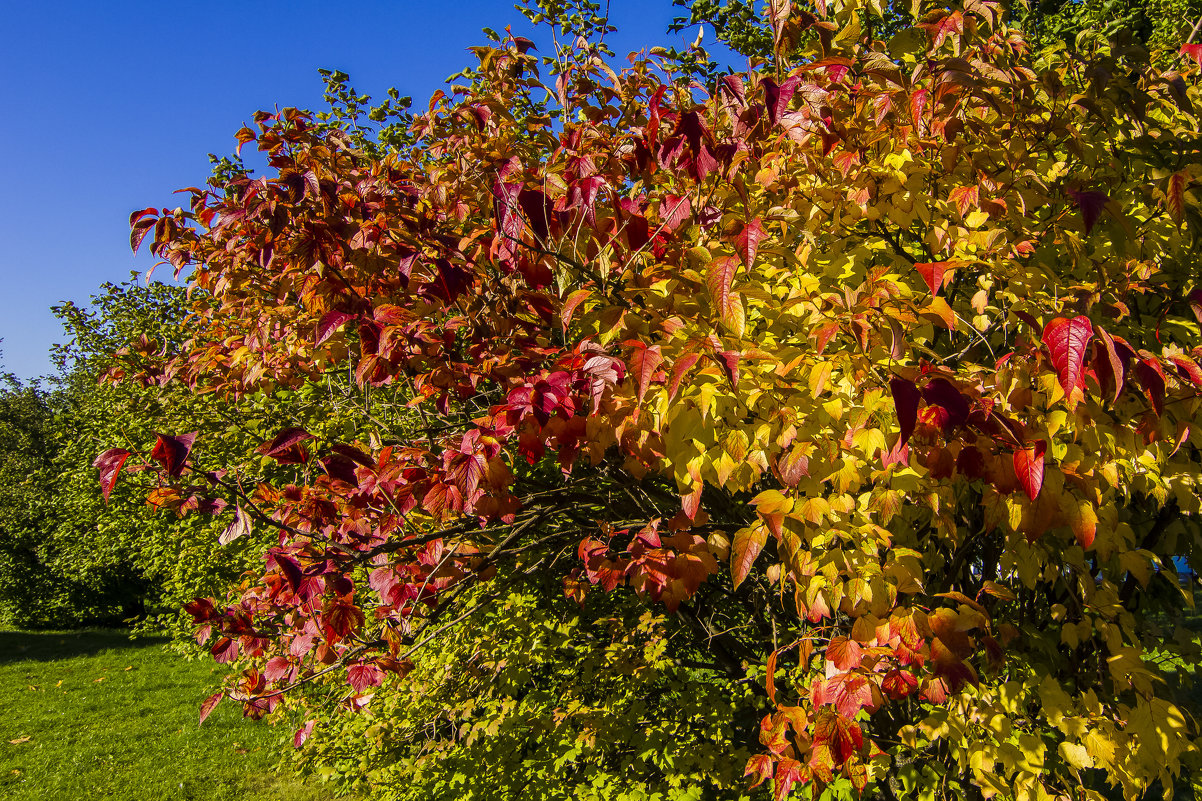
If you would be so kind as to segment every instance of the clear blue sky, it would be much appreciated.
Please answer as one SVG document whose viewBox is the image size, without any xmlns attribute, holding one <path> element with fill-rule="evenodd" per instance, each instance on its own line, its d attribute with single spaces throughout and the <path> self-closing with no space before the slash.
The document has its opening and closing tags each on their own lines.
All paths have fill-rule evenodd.
<svg viewBox="0 0 1202 801">
<path fill-rule="evenodd" d="M 0 366 L 28 379 L 50 372 L 48 348 L 64 336 L 48 307 L 64 300 L 85 301 L 102 282 L 128 280 L 132 271 L 146 272 L 154 260 L 129 253 L 127 217 L 136 207 L 181 205 L 175 189 L 202 183 L 209 173 L 208 153 L 228 154 L 235 145 L 232 135 L 258 109 L 278 106 L 318 107 L 321 95 L 318 68 L 345 70 L 358 90 L 382 98 L 389 85 L 414 98 L 415 108 L 472 59 L 464 48 L 483 43 L 482 26 L 503 30 L 506 24 L 542 44 L 546 35 L 533 35 L 511 0 L 313 2 L 309 0 L 221 2 L 26 2 L 6 3 L 0 43 L 0 108 L 6 121 L 0 128 Z M 620 31 L 609 43 L 618 54 L 655 45 L 683 44 L 684 35 L 668 36 L 666 26 L 678 12 L 668 0 L 612 0 L 611 19 Z"/>
</svg>

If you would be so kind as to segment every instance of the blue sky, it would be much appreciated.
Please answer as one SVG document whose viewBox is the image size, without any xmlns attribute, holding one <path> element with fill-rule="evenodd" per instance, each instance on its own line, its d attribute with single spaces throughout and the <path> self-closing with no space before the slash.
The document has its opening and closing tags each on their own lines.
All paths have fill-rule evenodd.
<svg viewBox="0 0 1202 801">
<path fill-rule="evenodd" d="M 356 89 L 380 98 L 393 85 L 420 106 L 449 76 L 471 62 L 466 47 L 483 43 L 482 26 L 503 30 L 506 24 L 541 43 L 509 0 L 458 0 L 454 2 L 314 2 L 308 0 L 187 3 L 18 1 L 6 5 L 0 52 L 4 78 L 0 100 L 6 121 L 0 135 L 0 366 L 27 379 L 50 372 L 48 348 L 64 336 L 49 306 L 68 299 L 84 303 L 102 282 L 128 280 L 131 271 L 146 272 L 154 260 L 129 253 L 127 219 L 133 209 L 180 205 L 172 190 L 201 183 L 209 173 L 208 153 L 226 154 L 234 148 L 233 133 L 258 109 L 279 106 L 318 107 L 321 96 L 320 67 L 348 72 Z M 609 42 L 618 54 L 655 45 L 683 45 L 685 35 L 667 35 L 666 26 L 679 11 L 667 0 L 612 0 L 611 20 L 620 30 Z"/>
</svg>

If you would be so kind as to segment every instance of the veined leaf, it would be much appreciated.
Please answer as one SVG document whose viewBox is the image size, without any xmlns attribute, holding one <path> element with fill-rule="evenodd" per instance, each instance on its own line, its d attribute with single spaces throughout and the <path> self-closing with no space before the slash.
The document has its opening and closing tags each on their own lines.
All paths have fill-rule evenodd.
<svg viewBox="0 0 1202 801">
<path fill-rule="evenodd" d="M 1076 403 L 1073 394 L 1083 383 L 1083 365 L 1088 346 L 1094 332 L 1093 326 L 1087 317 L 1079 316 L 1071 319 L 1060 317 L 1054 318 L 1045 326 L 1042 337 L 1043 343 L 1047 346 L 1070 408 Z"/>
<path fill-rule="evenodd" d="M 767 539 L 767 528 L 759 524 L 743 528 L 736 532 L 731 548 L 730 558 L 734 590 L 738 588 L 748 574 L 754 562 L 765 546 Z"/>
<path fill-rule="evenodd" d="M 1038 497 L 1042 488 L 1044 475 L 1044 461 L 1047 445 L 1044 440 L 1039 440 L 1032 445 L 1015 451 L 1013 458 L 1014 469 L 1021 485 L 1029 498 L 1033 501 Z"/>
</svg>

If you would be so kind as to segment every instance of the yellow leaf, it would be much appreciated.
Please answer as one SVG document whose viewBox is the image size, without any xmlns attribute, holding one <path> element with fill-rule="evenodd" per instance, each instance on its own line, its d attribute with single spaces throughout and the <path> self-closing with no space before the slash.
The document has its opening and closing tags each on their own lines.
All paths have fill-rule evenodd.
<svg viewBox="0 0 1202 801">
<path fill-rule="evenodd" d="M 1079 744 L 1063 742 L 1059 746 L 1059 751 L 1064 760 L 1074 768 L 1079 770 L 1094 767 L 1094 762 L 1086 747 Z"/>
<path fill-rule="evenodd" d="M 794 509 L 794 501 L 777 490 L 763 490 L 751 502 L 760 514 L 787 514 Z"/>
</svg>

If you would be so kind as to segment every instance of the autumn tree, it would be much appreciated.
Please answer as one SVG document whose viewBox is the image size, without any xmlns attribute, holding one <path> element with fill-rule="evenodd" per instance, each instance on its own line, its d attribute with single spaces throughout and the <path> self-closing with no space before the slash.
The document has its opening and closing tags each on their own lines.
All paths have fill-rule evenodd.
<svg viewBox="0 0 1202 801">
<path fill-rule="evenodd" d="M 107 494 L 127 464 L 151 465 L 158 497 L 226 508 L 226 540 L 268 527 L 273 543 L 227 599 L 197 599 L 188 608 L 214 657 L 241 670 L 200 712 L 228 697 L 256 717 L 304 697 L 315 711 L 295 737 L 301 746 L 339 709 L 357 711 L 395 766 L 376 782 L 394 797 L 517 796 L 539 775 L 547 797 L 728 796 L 742 788 L 925 797 L 1136 798 L 1155 785 L 1169 793 L 1197 763 L 1196 703 L 1187 692 L 1198 639 L 1184 624 L 1194 598 L 1177 567 L 1196 563 L 1199 541 L 1199 208 L 1199 45 L 1182 46 L 1162 71 L 1143 49 L 1094 40 L 1086 50 L 1033 52 L 988 0 L 937 8 L 882 42 L 876 6 L 835 0 L 810 6 L 770 3 L 773 58 L 702 88 L 674 61 L 643 55 L 615 73 L 589 36 L 567 37 L 544 57 L 521 37 L 477 49 L 478 64 L 450 94 L 438 93 L 389 152 L 368 152 L 343 131 L 294 109 L 260 114 L 236 136 L 264 153 L 270 172 L 192 190 L 190 209 L 137 211 L 132 234 L 192 281 L 196 332 L 155 375 L 231 402 L 349 374 L 365 400 L 343 431 L 286 425 L 238 461 L 186 431 L 107 451 L 96 462 Z M 438 771 L 469 762 L 484 786 Z M 720 744 L 676 754 L 674 741 Z"/>
</svg>

